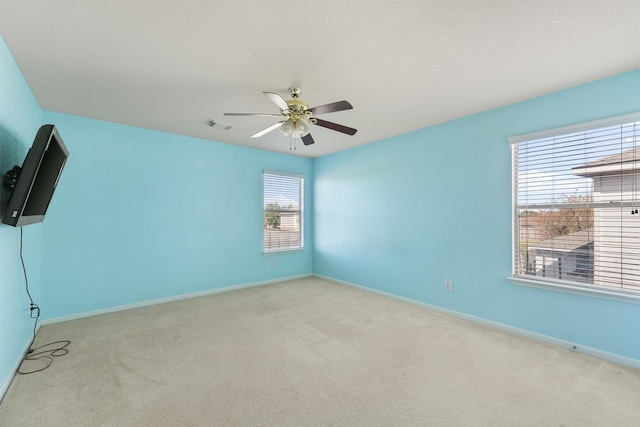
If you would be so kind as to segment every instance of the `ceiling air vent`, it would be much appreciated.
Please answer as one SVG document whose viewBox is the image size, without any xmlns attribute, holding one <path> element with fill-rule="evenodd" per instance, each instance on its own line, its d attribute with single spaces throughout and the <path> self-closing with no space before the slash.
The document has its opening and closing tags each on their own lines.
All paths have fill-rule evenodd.
<svg viewBox="0 0 640 427">
<path fill-rule="evenodd" d="M 207 123 L 208 126 L 211 127 L 219 128 L 224 130 L 228 130 L 232 128 L 232 126 L 228 125 L 221 124 L 216 122 L 212 120 L 209 120 Z"/>
</svg>

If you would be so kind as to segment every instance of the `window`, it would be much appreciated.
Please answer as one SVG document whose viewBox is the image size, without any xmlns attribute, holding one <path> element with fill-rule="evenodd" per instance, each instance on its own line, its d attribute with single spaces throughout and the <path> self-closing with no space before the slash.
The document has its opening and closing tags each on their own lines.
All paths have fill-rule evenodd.
<svg viewBox="0 0 640 427">
<path fill-rule="evenodd" d="M 269 171 L 265 171 L 263 176 L 264 186 L 264 230 L 263 247 L 265 252 L 272 252 L 294 250 L 304 248 L 304 208 L 304 180 L 303 176 Z"/>
<path fill-rule="evenodd" d="M 640 186 L 640 112 L 584 124 L 511 138 L 513 154 L 513 228 L 514 232 L 513 253 L 513 277 L 540 284 L 636 297 L 640 297 L 640 221 L 638 193 Z"/>
</svg>

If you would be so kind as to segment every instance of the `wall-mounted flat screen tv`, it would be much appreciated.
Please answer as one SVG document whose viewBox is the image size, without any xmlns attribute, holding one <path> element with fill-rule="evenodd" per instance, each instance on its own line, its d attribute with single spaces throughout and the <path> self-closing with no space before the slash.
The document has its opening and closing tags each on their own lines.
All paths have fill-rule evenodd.
<svg viewBox="0 0 640 427">
<path fill-rule="evenodd" d="M 36 223 L 43 221 L 52 197 L 69 154 L 68 150 L 54 125 L 47 124 L 41 126 L 29 151 L 26 156 L 21 168 L 16 166 L 5 175 L 4 184 L 12 190 L 1 222 L 16 227 Z"/>
</svg>

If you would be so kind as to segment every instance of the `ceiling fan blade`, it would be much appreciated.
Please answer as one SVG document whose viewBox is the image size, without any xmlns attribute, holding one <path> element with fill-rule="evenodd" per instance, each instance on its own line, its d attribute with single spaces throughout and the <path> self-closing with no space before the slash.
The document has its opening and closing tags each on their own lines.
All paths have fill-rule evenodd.
<svg viewBox="0 0 640 427">
<path fill-rule="evenodd" d="M 262 136 L 267 133 L 281 126 L 284 121 L 283 121 L 276 123 L 266 128 L 251 136 L 252 138 L 256 138 Z"/>
<path fill-rule="evenodd" d="M 227 116 L 254 116 L 273 117 L 282 117 L 282 115 L 280 114 L 260 113 L 225 113 L 222 115 Z"/>
<path fill-rule="evenodd" d="M 323 114 L 340 111 L 351 109 L 353 109 L 353 107 L 350 103 L 345 100 L 340 101 L 311 108 L 307 111 L 311 111 L 314 115 L 318 115 Z"/>
<path fill-rule="evenodd" d="M 324 120 L 316 118 L 316 125 L 323 127 L 340 132 L 350 135 L 354 135 L 357 131 L 356 129 Z"/>
<path fill-rule="evenodd" d="M 305 145 L 309 145 L 314 144 L 315 141 L 314 140 L 311 135 L 312 134 L 307 134 L 301 137 L 304 144 Z"/>
<path fill-rule="evenodd" d="M 287 110 L 289 109 L 289 105 L 287 103 L 279 94 L 271 92 L 266 92 L 265 90 L 264 94 L 282 110 Z"/>
</svg>

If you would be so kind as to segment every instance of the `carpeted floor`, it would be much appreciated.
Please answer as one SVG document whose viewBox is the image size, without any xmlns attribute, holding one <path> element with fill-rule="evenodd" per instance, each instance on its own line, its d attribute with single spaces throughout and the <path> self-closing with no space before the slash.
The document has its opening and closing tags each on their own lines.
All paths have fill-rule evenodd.
<svg viewBox="0 0 640 427">
<path fill-rule="evenodd" d="M 390 298 L 316 278 L 307 278 L 44 326 L 37 337 L 35 346 L 62 339 L 72 340 L 68 354 L 54 359 L 52 366 L 39 373 L 16 377 L 0 405 L 0 426 L 544 426 L 640 426 L 640 371 L 495 330 Z"/>
</svg>

